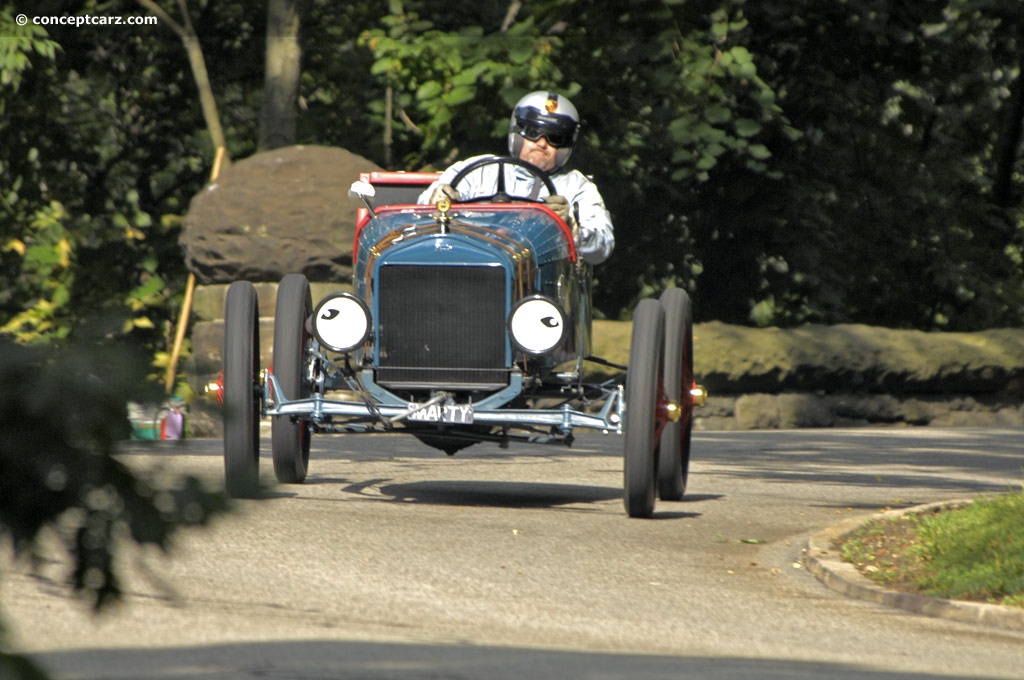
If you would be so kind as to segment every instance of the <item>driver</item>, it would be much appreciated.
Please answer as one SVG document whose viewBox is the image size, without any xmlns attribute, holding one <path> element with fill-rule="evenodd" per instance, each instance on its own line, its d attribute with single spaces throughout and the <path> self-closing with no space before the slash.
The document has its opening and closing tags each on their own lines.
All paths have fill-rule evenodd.
<svg viewBox="0 0 1024 680">
<path fill-rule="evenodd" d="M 579 115 L 574 105 L 562 95 L 539 90 L 524 96 L 516 105 L 511 115 L 508 138 L 510 156 L 529 163 L 546 173 L 557 191 L 556 195 L 539 196 L 545 189 L 542 182 L 524 168 L 512 165 L 503 166 L 506 173 L 505 190 L 508 195 L 542 200 L 578 234 L 579 253 L 587 263 L 598 264 L 607 259 L 614 248 L 614 235 L 609 213 L 595 184 L 579 171 L 564 169 L 579 131 Z M 498 157 L 483 155 L 457 162 L 448 168 L 419 197 L 420 204 L 435 203 L 444 196 L 455 202 L 492 194 L 497 191 L 496 184 L 498 166 L 491 165 L 472 172 L 459 182 L 458 190 L 449 184 L 462 168 L 482 159 Z"/>
</svg>

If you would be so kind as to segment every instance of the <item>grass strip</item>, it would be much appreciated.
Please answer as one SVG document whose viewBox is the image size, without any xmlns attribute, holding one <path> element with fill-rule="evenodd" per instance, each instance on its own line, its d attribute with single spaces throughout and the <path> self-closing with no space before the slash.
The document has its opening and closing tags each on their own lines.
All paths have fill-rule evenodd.
<svg viewBox="0 0 1024 680">
<path fill-rule="evenodd" d="M 896 590 L 946 598 L 985 602 L 1024 607 L 1024 491 L 1005 495 L 984 497 L 967 506 L 924 514 L 913 514 L 870 522 L 846 537 L 839 545 L 842 557 L 873 581 Z"/>
</svg>

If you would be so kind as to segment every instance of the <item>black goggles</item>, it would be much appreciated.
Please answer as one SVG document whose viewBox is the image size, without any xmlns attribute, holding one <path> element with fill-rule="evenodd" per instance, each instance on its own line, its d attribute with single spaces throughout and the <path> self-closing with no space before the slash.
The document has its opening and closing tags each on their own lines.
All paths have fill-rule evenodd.
<svg viewBox="0 0 1024 680">
<path fill-rule="evenodd" d="M 573 134 L 561 132 L 550 130 L 552 129 L 530 124 L 521 125 L 519 133 L 524 138 L 533 142 L 539 141 L 541 137 L 546 138 L 549 144 L 556 148 L 570 147 L 573 143 Z"/>
</svg>

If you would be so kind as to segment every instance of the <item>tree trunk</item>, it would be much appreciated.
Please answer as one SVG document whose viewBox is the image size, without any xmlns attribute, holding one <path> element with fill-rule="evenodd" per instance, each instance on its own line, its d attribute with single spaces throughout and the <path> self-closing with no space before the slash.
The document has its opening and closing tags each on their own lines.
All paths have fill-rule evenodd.
<svg viewBox="0 0 1024 680">
<path fill-rule="evenodd" d="M 308 0 L 268 0 L 268 16 L 264 87 L 260 113 L 259 150 L 268 150 L 294 144 L 296 140 L 298 87 L 301 73 L 301 49 L 299 41 L 299 31 Z"/>
</svg>

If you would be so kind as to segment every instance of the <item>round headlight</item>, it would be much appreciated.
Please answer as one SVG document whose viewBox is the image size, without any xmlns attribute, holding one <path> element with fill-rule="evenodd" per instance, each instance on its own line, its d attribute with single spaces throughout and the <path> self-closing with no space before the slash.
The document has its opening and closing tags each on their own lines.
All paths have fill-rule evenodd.
<svg viewBox="0 0 1024 680">
<path fill-rule="evenodd" d="M 529 354 L 540 355 L 551 351 L 559 345 L 565 333 L 565 319 L 561 311 L 553 301 L 543 296 L 536 295 L 521 299 L 513 309 L 509 321 L 509 331 L 514 344 L 521 350 Z"/>
<path fill-rule="evenodd" d="M 365 304 L 351 293 L 336 293 L 328 296 L 319 303 L 313 313 L 313 332 L 319 343 L 329 350 L 337 352 L 349 352 L 359 347 L 367 338 L 370 328 L 370 316 Z"/>
</svg>

